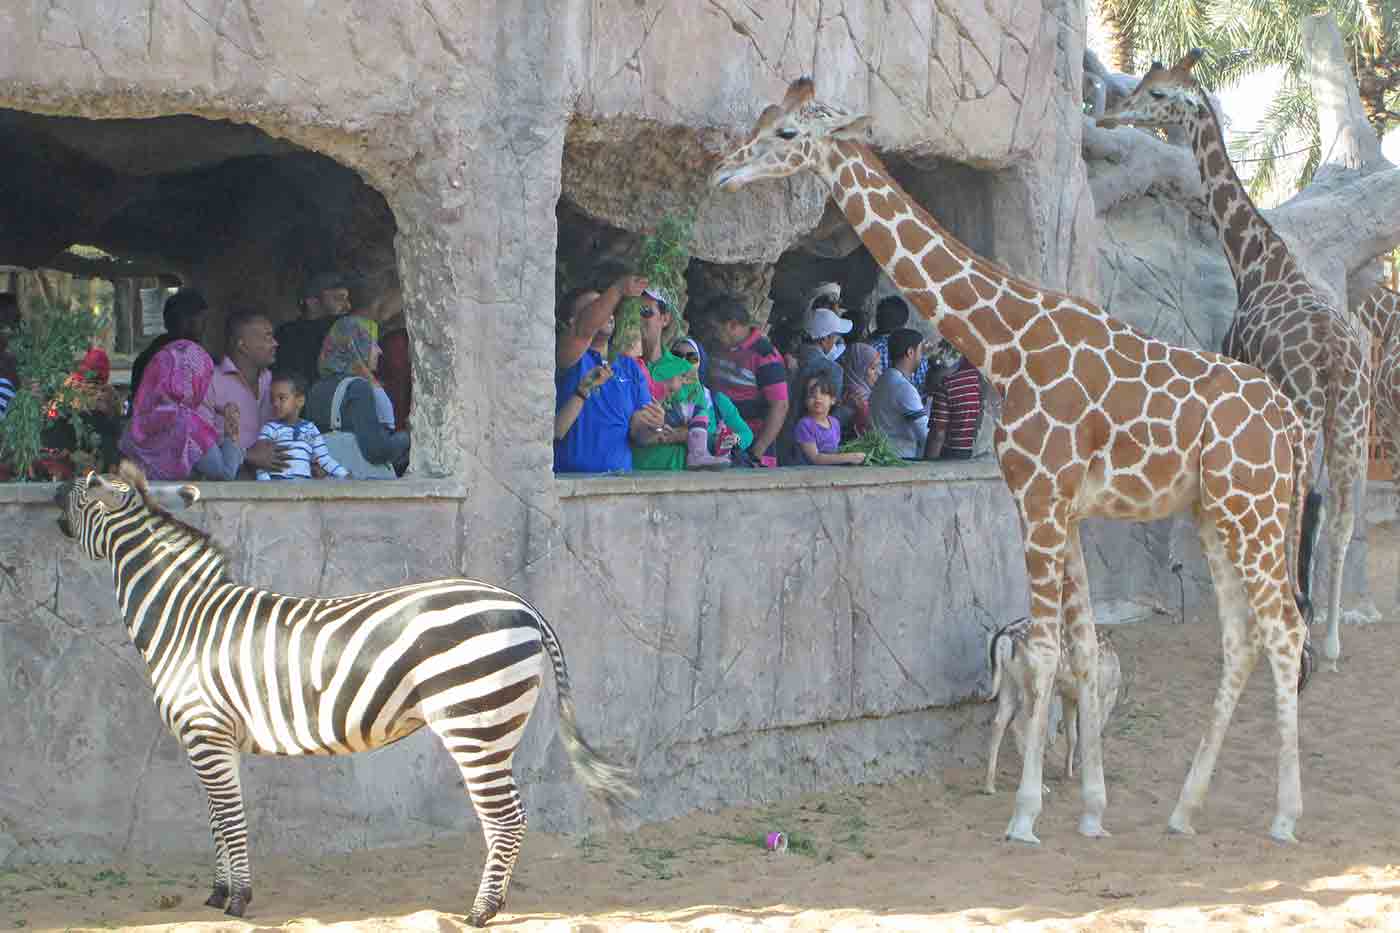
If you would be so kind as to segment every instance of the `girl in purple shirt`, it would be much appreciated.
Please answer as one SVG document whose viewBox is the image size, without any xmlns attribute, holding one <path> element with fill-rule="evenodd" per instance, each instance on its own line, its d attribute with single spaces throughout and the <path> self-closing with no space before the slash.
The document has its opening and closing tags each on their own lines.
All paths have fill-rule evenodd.
<svg viewBox="0 0 1400 933">
<path fill-rule="evenodd" d="M 837 453 L 841 437 L 841 426 L 839 420 L 830 414 L 836 400 L 835 385 L 827 373 L 819 372 L 807 381 L 805 407 L 807 414 L 796 423 L 793 436 L 803 464 L 820 465 L 863 464 L 866 454 L 857 452 Z"/>
</svg>

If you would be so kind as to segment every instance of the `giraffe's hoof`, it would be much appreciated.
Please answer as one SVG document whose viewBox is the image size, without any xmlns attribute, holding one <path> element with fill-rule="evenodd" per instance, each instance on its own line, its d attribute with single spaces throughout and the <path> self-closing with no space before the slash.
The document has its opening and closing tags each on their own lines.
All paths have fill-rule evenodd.
<svg viewBox="0 0 1400 933">
<path fill-rule="evenodd" d="M 1277 815 L 1270 830 L 1270 837 L 1278 842 L 1296 844 L 1298 840 L 1294 834 L 1294 829 L 1296 825 L 1296 818 L 1284 815 Z"/>
<path fill-rule="evenodd" d="M 1174 817 L 1168 824 L 1168 833 L 1172 835 L 1189 836 L 1195 836 L 1196 832 L 1189 822 L 1183 820 L 1179 820 Z"/>
<path fill-rule="evenodd" d="M 1103 826 L 1100 818 L 1086 815 L 1081 818 L 1078 831 L 1081 835 L 1088 838 L 1109 838 L 1111 835 Z"/>
<path fill-rule="evenodd" d="M 990 796 L 994 796 L 996 792 L 994 785 L 988 784 L 981 789 L 982 794 Z"/>
<path fill-rule="evenodd" d="M 228 900 L 228 888 L 219 885 L 215 885 L 210 896 L 205 902 L 205 906 L 223 910 Z"/>
<path fill-rule="evenodd" d="M 1040 846 L 1040 841 L 1034 833 L 1017 833 L 1009 831 L 1005 837 L 1005 841 L 1014 842 L 1030 846 Z"/>
</svg>

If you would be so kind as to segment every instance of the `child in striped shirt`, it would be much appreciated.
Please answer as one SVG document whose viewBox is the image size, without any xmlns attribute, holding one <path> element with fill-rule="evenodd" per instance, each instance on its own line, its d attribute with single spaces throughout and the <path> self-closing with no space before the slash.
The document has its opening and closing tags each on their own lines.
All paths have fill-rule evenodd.
<svg viewBox="0 0 1400 933">
<path fill-rule="evenodd" d="M 288 372 L 275 374 L 268 387 L 274 417 L 263 426 L 258 437 L 275 442 L 287 456 L 287 466 L 282 472 L 273 473 L 258 469 L 256 476 L 258 480 L 287 480 L 312 478 L 311 464 L 313 460 L 327 476 L 343 479 L 349 478 L 349 471 L 332 457 L 319 430 L 313 422 L 300 418 L 306 399 L 306 383 L 301 373 Z"/>
</svg>

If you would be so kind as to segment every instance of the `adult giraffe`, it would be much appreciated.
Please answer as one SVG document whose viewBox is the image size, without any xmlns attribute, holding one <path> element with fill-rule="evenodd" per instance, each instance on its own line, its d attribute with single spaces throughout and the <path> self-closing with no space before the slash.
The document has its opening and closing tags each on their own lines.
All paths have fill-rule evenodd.
<svg viewBox="0 0 1400 933">
<path fill-rule="evenodd" d="M 1396 481 L 1400 481 L 1400 293 L 1377 285 L 1357 309 L 1358 316 L 1378 344 L 1378 362 L 1373 374 L 1373 393 L 1382 446 Z"/>
<path fill-rule="evenodd" d="M 1332 500 L 1326 530 L 1330 548 L 1325 654 L 1334 672 L 1340 653 L 1340 628 L 1344 562 L 1355 524 L 1354 490 L 1367 461 L 1367 420 L 1371 386 L 1369 359 L 1357 330 L 1309 282 L 1284 241 L 1258 211 L 1230 163 L 1217 114 L 1191 72 L 1202 52 L 1192 49 L 1170 70 L 1155 62 L 1134 91 L 1097 122 L 1102 126 L 1182 127 L 1193 148 L 1210 212 L 1237 287 L 1238 306 L 1222 345 L 1223 353 L 1262 369 L 1294 402 L 1305 426 L 1309 452 L 1322 432 Z M 1309 529 L 1318 500 L 1309 501 Z"/>
<path fill-rule="evenodd" d="M 1061 612 L 1085 721 L 1098 722 L 1097 644 L 1077 523 L 1088 515 L 1147 521 L 1192 508 L 1213 577 L 1220 609 L 1224 663 L 1212 722 L 1200 745 L 1168 826 L 1184 834 L 1203 799 L 1233 708 L 1262 646 L 1267 650 L 1275 681 L 1280 736 L 1278 806 L 1271 833 L 1290 841 L 1301 806 L 1295 694 L 1305 629 L 1290 582 L 1294 472 L 1306 464 L 1300 425 L 1288 401 L 1259 370 L 1217 354 L 1176 348 L 1146 337 L 1089 303 L 1018 279 L 957 241 L 903 191 L 864 142 L 870 122 L 813 99 L 813 82 L 805 78 L 792 83 L 781 105 L 765 108 L 748 140 L 715 168 L 710 184 L 731 191 L 756 180 L 810 171 L 819 176 L 867 248 L 913 305 L 975 365 L 1004 398 L 995 444 L 1001 469 L 1021 516 L 1033 630 L 1026 644 L 1033 677 L 1027 752 L 1007 838 L 1035 844 L 1034 825 L 1042 806 L 1042 762 L 1053 682 L 1060 655 Z M 1102 837 L 1106 800 L 1100 739 L 1091 728 L 1083 736 L 1081 834 Z"/>
</svg>

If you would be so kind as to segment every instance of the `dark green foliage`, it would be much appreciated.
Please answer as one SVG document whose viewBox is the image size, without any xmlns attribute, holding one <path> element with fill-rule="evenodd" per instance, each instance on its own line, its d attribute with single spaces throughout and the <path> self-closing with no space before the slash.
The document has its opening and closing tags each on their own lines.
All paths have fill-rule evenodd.
<svg viewBox="0 0 1400 933">
<path fill-rule="evenodd" d="M 17 479 L 29 479 L 32 466 L 40 458 L 41 434 L 54 423 L 48 416 L 51 409 L 71 424 L 82 449 L 90 450 L 96 447 L 96 438 L 80 416 L 84 396 L 81 389 L 67 383 L 67 378 L 91 342 L 99 326 L 99 319 L 89 312 L 46 308 L 24 318 L 9 342 L 9 348 L 16 358 L 19 378 L 16 394 L 0 424 L 0 459 L 12 465 Z"/>
<path fill-rule="evenodd" d="M 863 466 L 893 466 L 905 464 L 904 460 L 885 434 L 877 429 L 871 428 L 859 437 L 845 443 L 838 448 L 839 453 L 858 452 L 867 454 Z"/>
</svg>

